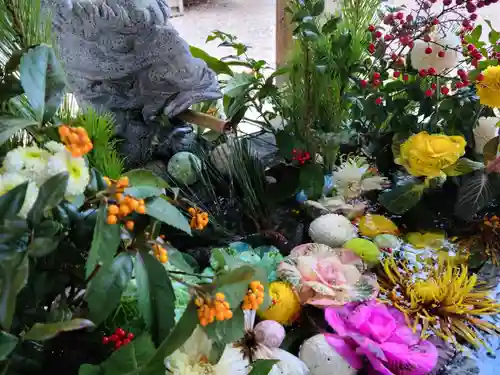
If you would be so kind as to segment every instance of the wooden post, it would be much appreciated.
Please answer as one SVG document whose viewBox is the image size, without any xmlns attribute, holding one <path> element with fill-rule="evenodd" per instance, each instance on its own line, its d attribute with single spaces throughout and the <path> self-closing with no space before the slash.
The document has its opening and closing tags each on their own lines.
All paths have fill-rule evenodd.
<svg viewBox="0 0 500 375">
<path fill-rule="evenodd" d="M 276 67 L 279 68 L 283 66 L 286 62 L 293 43 L 292 33 L 292 29 L 293 25 L 291 24 L 290 15 L 284 11 L 288 3 L 288 0 L 277 0 L 276 3 Z M 277 84 L 281 84 L 283 80 L 283 76 L 279 76 L 277 80 Z"/>
</svg>

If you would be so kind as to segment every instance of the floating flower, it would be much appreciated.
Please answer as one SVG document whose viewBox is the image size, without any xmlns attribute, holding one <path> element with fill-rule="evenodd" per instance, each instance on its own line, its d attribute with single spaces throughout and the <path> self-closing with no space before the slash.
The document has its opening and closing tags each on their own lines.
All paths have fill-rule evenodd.
<svg viewBox="0 0 500 375">
<path fill-rule="evenodd" d="M 342 246 L 347 241 L 357 236 L 355 228 L 347 218 L 341 215 L 335 214 L 326 214 L 314 220 L 309 227 L 309 235 L 314 242 L 325 244 L 325 245 L 335 247 Z"/>
<path fill-rule="evenodd" d="M 441 258 L 437 265 L 427 262 L 421 262 L 423 269 L 416 275 L 405 260 L 397 261 L 390 257 L 384 261 L 384 274 L 380 275 L 379 280 L 381 288 L 385 295 L 398 309 L 404 313 L 408 321 L 415 328 L 421 325 L 423 338 L 428 336 L 430 332 L 458 346 L 458 338 L 464 340 L 477 347 L 484 343 L 480 337 L 480 330 L 489 333 L 500 333 L 500 328 L 480 318 L 483 315 L 495 315 L 500 313 L 500 305 L 493 299 L 489 297 L 490 291 L 479 286 L 476 275 L 469 275 L 467 265 L 453 265 Z"/>
<path fill-rule="evenodd" d="M 454 69 L 457 65 L 461 57 L 461 53 L 458 51 L 461 45 L 459 37 L 453 33 L 439 34 L 435 33 L 430 35 L 430 43 L 420 39 L 415 40 L 413 48 L 410 55 L 412 66 L 417 70 L 423 70 L 427 71 L 431 68 L 433 68 L 436 74 L 440 74 L 446 70 Z M 426 53 L 426 50 L 430 45 L 433 51 L 430 53 Z"/>
<path fill-rule="evenodd" d="M 24 183 L 28 181 L 27 177 L 23 175 L 14 173 L 7 173 L 0 176 L 0 196 L 5 194 L 17 186 Z M 26 193 L 23 204 L 18 214 L 21 218 L 26 218 L 29 212 L 33 206 L 38 196 L 39 189 L 33 181 L 29 181 Z"/>
<path fill-rule="evenodd" d="M 333 180 L 337 191 L 337 195 L 346 199 L 353 199 L 358 197 L 365 192 L 376 190 L 380 190 L 389 183 L 385 177 L 381 177 L 376 174 L 363 157 L 348 157 L 346 161 L 341 164 L 333 174 Z"/>
<path fill-rule="evenodd" d="M 428 341 L 421 340 L 406 324 L 404 315 L 397 309 L 375 301 L 370 301 L 360 304 L 349 304 L 339 308 L 329 308 L 325 310 L 325 318 L 336 334 L 325 334 L 326 341 L 355 369 L 362 369 L 365 358 L 369 362 L 372 368 L 381 375 L 425 375 L 432 371 L 437 364 L 438 352 L 435 346 Z"/>
<path fill-rule="evenodd" d="M 85 190 L 90 181 L 90 175 L 89 170 L 83 157 L 73 157 L 67 150 L 63 150 L 49 157 L 47 167 L 47 172 L 50 177 L 60 173 L 68 173 L 69 177 L 65 194 L 67 197 L 76 196 L 84 193 Z"/>
<path fill-rule="evenodd" d="M 339 306 L 354 301 L 361 301 L 375 297 L 378 292 L 378 285 L 375 277 L 370 274 L 363 274 L 364 266 L 361 258 L 348 250 L 331 248 L 325 245 L 312 243 L 295 247 L 290 254 L 278 267 L 278 274 L 293 285 L 302 303 L 313 305 L 319 307 Z"/>
<path fill-rule="evenodd" d="M 400 147 L 400 155 L 395 160 L 396 163 L 403 166 L 411 175 L 416 176 L 437 177 L 443 174 L 442 170 L 454 164 L 465 152 L 466 140 L 461 136 L 449 136 L 442 134 L 429 134 L 424 131 L 412 136 L 403 143 Z"/>
<path fill-rule="evenodd" d="M 475 152 L 479 154 L 483 154 L 484 147 L 489 141 L 497 136 L 499 130 L 497 125 L 500 121 L 500 119 L 496 117 L 485 117 L 479 118 L 477 125 L 473 130 L 474 139 L 475 147 Z"/>
<path fill-rule="evenodd" d="M 36 146 L 30 146 L 28 147 L 18 147 L 8 152 L 3 161 L 3 167 L 6 172 L 20 174 L 36 182 L 40 185 L 47 179 L 46 168 L 50 154 L 49 152 Z"/>
<path fill-rule="evenodd" d="M 381 215 L 368 214 L 360 218 L 359 225 L 359 230 L 361 235 L 368 237 L 373 238 L 381 234 L 390 234 L 395 235 L 399 234 L 399 230 L 397 226 L 389 219 Z"/>
<path fill-rule="evenodd" d="M 272 320 L 284 325 L 288 325 L 297 319 L 300 314 L 301 306 L 298 297 L 289 283 L 281 281 L 276 281 L 269 284 L 269 294 L 271 298 L 271 305 L 264 311 L 258 313 L 260 317 L 267 320 Z"/>
<path fill-rule="evenodd" d="M 480 103 L 487 106 L 495 108 L 500 108 L 500 66 L 488 66 L 483 72 L 483 80 L 477 82 L 476 86 L 477 94 L 480 99 Z"/>
</svg>

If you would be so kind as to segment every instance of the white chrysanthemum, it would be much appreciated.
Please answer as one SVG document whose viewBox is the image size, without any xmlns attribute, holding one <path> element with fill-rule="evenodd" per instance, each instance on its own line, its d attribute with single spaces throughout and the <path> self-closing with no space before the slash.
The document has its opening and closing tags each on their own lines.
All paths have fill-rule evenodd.
<svg viewBox="0 0 500 375">
<path fill-rule="evenodd" d="M 65 150 L 65 145 L 61 143 L 53 141 L 50 141 L 44 144 L 44 145 L 47 150 L 54 154 L 62 151 Z"/>
<path fill-rule="evenodd" d="M 53 176 L 57 174 L 67 172 L 69 175 L 68 183 L 65 195 L 68 197 L 79 195 L 84 193 L 86 187 L 90 181 L 90 175 L 89 170 L 83 157 L 73 157 L 67 150 L 63 150 L 51 156 L 48 161 L 47 168 L 47 172 L 48 176 Z"/>
<path fill-rule="evenodd" d="M 0 196 L 6 193 L 24 182 L 28 181 L 27 177 L 20 174 L 14 173 L 7 173 L 0 176 Z M 27 190 L 23 205 L 18 215 L 23 218 L 26 218 L 29 212 L 33 206 L 38 196 L 39 190 L 35 182 L 31 181 L 30 180 Z"/>
<path fill-rule="evenodd" d="M 345 162 L 341 164 L 335 172 L 333 172 L 333 181 L 337 191 L 337 195 L 345 199 L 353 199 L 359 197 L 364 192 L 383 189 L 383 185 L 388 184 L 388 180 L 384 177 L 376 176 L 365 177 L 370 167 L 363 158 L 348 158 Z"/>
<path fill-rule="evenodd" d="M 351 239 L 357 237 L 357 233 L 355 228 L 347 218 L 341 215 L 335 214 L 328 214 L 319 217 L 310 223 L 309 230 L 309 235 L 313 242 L 326 245 L 334 248 L 342 246 L 346 242 Z"/>
<path fill-rule="evenodd" d="M 479 118 L 477 126 L 473 130 L 475 145 L 475 151 L 482 155 L 484 147 L 488 141 L 494 138 L 498 135 L 498 129 L 497 125 L 500 121 L 500 119 L 496 117 L 489 117 L 485 118 Z"/>
<path fill-rule="evenodd" d="M 27 147 L 19 147 L 8 152 L 3 162 L 4 171 L 8 173 L 17 173 L 23 175 L 32 180 L 36 181 L 38 184 L 42 184 L 46 177 L 45 171 L 50 153 L 36 146 L 31 146 Z"/>
<path fill-rule="evenodd" d="M 451 32 L 444 35 L 440 34 L 434 34 L 430 35 L 431 39 L 429 43 L 419 39 L 414 42 L 414 46 L 410 54 L 412 66 L 418 70 L 424 69 L 427 70 L 431 67 L 435 69 L 437 74 L 439 74 L 446 70 L 455 68 L 461 58 L 460 47 L 460 40 L 458 36 Z M 425 51 L 427 47 L 432 47 L 432 53 L 426 55 Z M 439 53 L 444 50 L 444 57 L 440 57 Z"/>
</svg>

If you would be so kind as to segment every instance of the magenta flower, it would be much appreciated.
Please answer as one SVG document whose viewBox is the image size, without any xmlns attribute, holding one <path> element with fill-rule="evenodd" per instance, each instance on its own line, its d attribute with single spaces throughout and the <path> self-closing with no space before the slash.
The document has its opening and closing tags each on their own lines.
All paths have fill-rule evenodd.
<svg viewBox="0 0 500 375">
<path fill-rule="evenodd" d="M 363 365 L 363 359 L 367 359 L 375 373 L 386 375 L 426 375 L 436 366 L 438 358 L 438 352 L 435 346 L 428 341 L 420 339 L 419 335 L 414 333 L 407 325 L 403 314 L 397 309 L 372 300 L 361 304 L 352 303 L 336 308 L 329 308 L 325 310 L 325 318 L 336 334 L 324 334 L 327 341 L 354 369 L 361 369 Z"/>
</svg>

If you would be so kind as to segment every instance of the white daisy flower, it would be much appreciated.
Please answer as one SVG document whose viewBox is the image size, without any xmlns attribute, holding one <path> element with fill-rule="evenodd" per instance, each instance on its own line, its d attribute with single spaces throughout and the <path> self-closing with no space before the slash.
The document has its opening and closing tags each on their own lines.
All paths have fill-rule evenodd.
<svg viewBox="0 0 500 375">
<path fill-rule="evenodd" d="M 3 167 L 6 173 L 16 173 L 21 174 L 35 181 L 39 184 L 42 184 L 46 177 L 45 171 L 50 153 L 47 151 L 36 146 L 31 146 L 27 147 L 19 147 L 8 152 L 4 160 Z"/>
<path fill-rule="evenodd" d="M 24 182 L 28 181 L 27 177 L 23 175 L 15 173 L 7 173 L 0 176 L 0 196 L 1 196 Z M 39 189 L 35 182 L 31 181 L 30 180 L 27 190 L 23 205 L 20 210 L 18 214 L 21 218 L 26 218 L 29 212 L 33 206 L 38 196 Z"/>
<path fill-rule="evenodd" d="M 437 74 L 439 74 L 446 70 L 454 69 L 461 58 L 460 47 L 460 38 L 452 32 L 444 34 L 435 33 L 430 35 L 431 38 L 430 43 L 420 39 L 415 41 L 410 55 L 411 59 L 411 64 L 415 69 L 419 70 L 423 69 L 427 70 L 431 67 L 435 69 Z M 429 46 L 432 50 L 431 54 L 427 54 L 426 50 Z"/>
<path fill-rule="evenodd" d="M 78 195 L 83 194 L 90 181 L 90 175 L 89 170 L 83 157 L 74 157 L 65 149 L 54 154 L 48 159 L 47 170 L 47 174 L 49 177 L 61 173 L 67 172 L 69 175 L 68 183 L 65 195 L 67 198 Z"/>
<path fill-rule="evenodd" d="M 61 143 L 53 141 L 50 141 L 44 144 L 44 145 L 47 150 L 54 154 L 62 151 L 65 150 L 65 145 Z"/>
<path fill-rule="evenodd" d="M 497 125 L 500 121 L 500 118 L 494 117 L 489 117 L 485 118 L 479 118 L 477 126 L 473 130 L 474 139 L 475 143 L 475 151 L 480 154 L 483 154 L 484 147 L 491 139 L 495 138 L 498 134 L 498 129 Z"/>
</svg>

